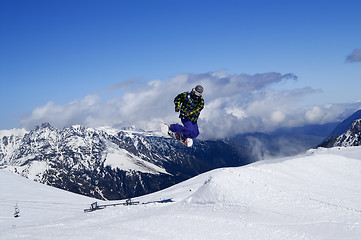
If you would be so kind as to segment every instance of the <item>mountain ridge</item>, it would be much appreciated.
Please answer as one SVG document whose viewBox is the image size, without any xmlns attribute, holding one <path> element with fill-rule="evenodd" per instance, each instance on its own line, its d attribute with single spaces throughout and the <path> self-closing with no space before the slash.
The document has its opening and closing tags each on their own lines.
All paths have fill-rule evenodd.
<svg viewBox="0 0 361 240">
<path fill-rule="evenodd" d="M 137 196 L 156 191 L 217 167 L 242 165 L 247 164 L 250 157 L 236 151 L 232 146 L 221 141 L 211 142 L 196 141 L 195 147 L 191 149 L 186 148 L 169 138 L 160 137 L 158 133 L 135 131 L 128 129 L 117 132 L 113 130 L 107 131 L 88 128 L 78 125 L 58 130 L 46 122 L 33 130 L 17 136 L 6 136 L 4 131 L 0 140 L 0 166 L 9 170 L 36 181 L 77 193 L 102 199 L 118 199 Z"/>
<path fill-rule="evenodd" d="M 355 112 L 350 116 L 337 125 L 335 129 L 331 132 L 327 140 L 333 137 L 337 137 L 346 132 L 352 123 L 353 122 L 356 120 L 361 118 L 361 109 Z"/>
<path fill-rule="evenodd" d="M 353 121 L 350 125 L 348 129 L 343 134 L 329 138 L 327 141 L 324 142 L 319 146 L 328 148 L 333 147 L 337 147 L 360 146 L 361 144 L 361 118 Z"/>
<path fill-rule="evenodd" d="M 359 146 L 361 143 L 360 137 L 361 133 L 361 128 L 360 124 L 361 120 L 361 110 L 358 110 L 350 116 L 336 126 L 335 128 L 328 137 L 322 143 L 317 146 L 321 147 L 325 147 L 327 148 L 341 146 Z"/>
<path fill-rule="evenodd" d="M 54 128 L 48 123 L 44 123 L 30 131 L 16 129 L 0 131 L 0 168 L 4 168 L 36 181 L 74 192 L 101 199 L 118 199 L 139 196 L 159 190 L 213 169 L 224 167 L 237 167 L 263 159 L 298 154 L 312 147 L 323 135 L 327 135 L 331 125 L 306 127 L 309 131 L 304 134 L 302 128 L 292 129 L 285 129 L 272 134 L 256 133 L 243 134 L 229 139 L 213 140 L 195 140 L 193 148 L 187 148 L 169 138 L 162 137 L 161 133 L 141 130 L 134 127 L 126 128 L 120 130 L 104 127 L 97 129 L 76 125 L 59 129 Z"/>
</svg>

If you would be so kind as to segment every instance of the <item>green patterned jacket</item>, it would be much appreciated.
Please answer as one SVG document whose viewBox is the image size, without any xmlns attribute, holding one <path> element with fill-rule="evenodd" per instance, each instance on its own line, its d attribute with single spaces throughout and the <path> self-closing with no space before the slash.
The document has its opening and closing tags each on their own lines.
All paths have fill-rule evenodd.
<svg viewBox="0 0 361 240">
<path fill-rule="evenodd" d="M 184 119 L 188 119 L 193 122 L 197 122 L 199 116 L 201 111 L 204 107 L 204 99 L 202 96 L 198 97 L 193 94 L 188 92 L 184 92 L 176 96 L 174 100 L 175 108 L 176 110 L 180 110 L 179 118 Z"/>
</svg>

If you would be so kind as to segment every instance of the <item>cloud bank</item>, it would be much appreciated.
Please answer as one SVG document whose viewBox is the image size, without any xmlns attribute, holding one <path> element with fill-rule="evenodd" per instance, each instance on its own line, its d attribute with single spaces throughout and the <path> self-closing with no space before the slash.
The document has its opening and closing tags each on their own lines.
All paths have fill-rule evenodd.
<svg viewBox="0 0 361 240">
<path fill-rule="evenodd" d="M 361 49 L 355 49 L 348 57 L 347 55 L 346 62 L 352 62 L 350 63 L 357 62 L 361 62 Z"/>
<path fill-rule="evenodd" d="M 50 102 L 43 106 L 38 107 L 22 119 L 21 125 L 29 130 L 45 121 L 58 128 L 79 124 L 89 127 L 107 126 L 117 128 L 131 126 L 148 130 L 158 130 L 161 121 L 172 123 L 180 122 L 178 114 L 174 112 L 173 98 L 179 93 L 189 91 L 200 83 L 204 88 L 205 107 L 200 116 L 199 123 L 201 133 L 200 137 L 204 139 L 212 139 L 228 137 L 237 134 L 249 132 L 265 132 L 272 131 L 280 127 L 286 127 L 301 126 L 307 124 L 320 124 L 335 121 L 345 109 L 345 106 L 337 105 L 315 106 L 304 107 L 300 105 L 303 98 L 317 91 L 308 87 L 299 89 L 283 90 L 275 90 L 275 86 L 285 81 L 296 81 L 298 77 L 293 74 L 267 73 L 251 75 L 243 74 L 230 74 L 221 71 L 202 74 L 181 74 L 165 81 L 157 80 L 147 82 L 137 81 L 128 81 L 108 88 L 100 93 L 92 94 L 80 99 L 64 104 L 58 104 Z M 109 93 L 119 92 L 119 96 L 111 99 L 106 98 Z"/>
</svg>

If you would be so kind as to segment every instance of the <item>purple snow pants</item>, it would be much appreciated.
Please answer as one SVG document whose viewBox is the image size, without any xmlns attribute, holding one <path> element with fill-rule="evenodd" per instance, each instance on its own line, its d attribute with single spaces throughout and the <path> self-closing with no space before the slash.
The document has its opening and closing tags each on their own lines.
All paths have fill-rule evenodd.
<svg viewBox="0 0 361 240">
<path fill-rule="evenodd" d="M 173 132 L 175 132 L 182 133 L 185 138 L 192 138 L 192 139 L 196 138 L 199 134 L 199 132 L 197 123 L 194 123 L 189 120 L 181 119 L 183 126 L 178 124 L 172 124 L 169 129 Z"/>
</svg>

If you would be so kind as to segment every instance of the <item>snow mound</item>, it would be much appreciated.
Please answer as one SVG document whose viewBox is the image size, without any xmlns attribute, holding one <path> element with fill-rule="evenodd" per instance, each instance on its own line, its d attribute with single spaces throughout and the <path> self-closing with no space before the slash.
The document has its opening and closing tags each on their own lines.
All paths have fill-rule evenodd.
<svg viewBox="0 0 361 240">
<path fill-rule="evenodd" d="M 340 155 L 324 152 L 320 150 L 315 158 L 314 152 L 310 152 L 306 155 L 291 158 L 263 161 L 245 167 L 216 170 L 207 178 L 199 189 L 185 200 L 187 203 L 200 204 L 237 205 L 251 207 L 259 207 L 266 206 L 275 209 L 279 209 L 281 205 L 285 210 L 288 209 L 303 209 L 298 214 L 306 214 L 313 207 L 317 205 L 325 205 L 332 206 L 336 209 L 353 209 L 361 212 L 361 188 L 359 184 L 361 177 L 361 160 Z M 350 151 L 349 155 L 353 155 Z"/>
<path fill-rule="evenodd" d="M 217 170 L 210 176 L 205 180 L 203 184 L 195 193 L 185 200 L 187 203 L 200 204 L 218 204 L 235 205 L 240 203 L 242 192 L 238 191 L 243 183 L 242 174 L 234 169 L 223 169 L 221 170 Z"/>
</svg>

